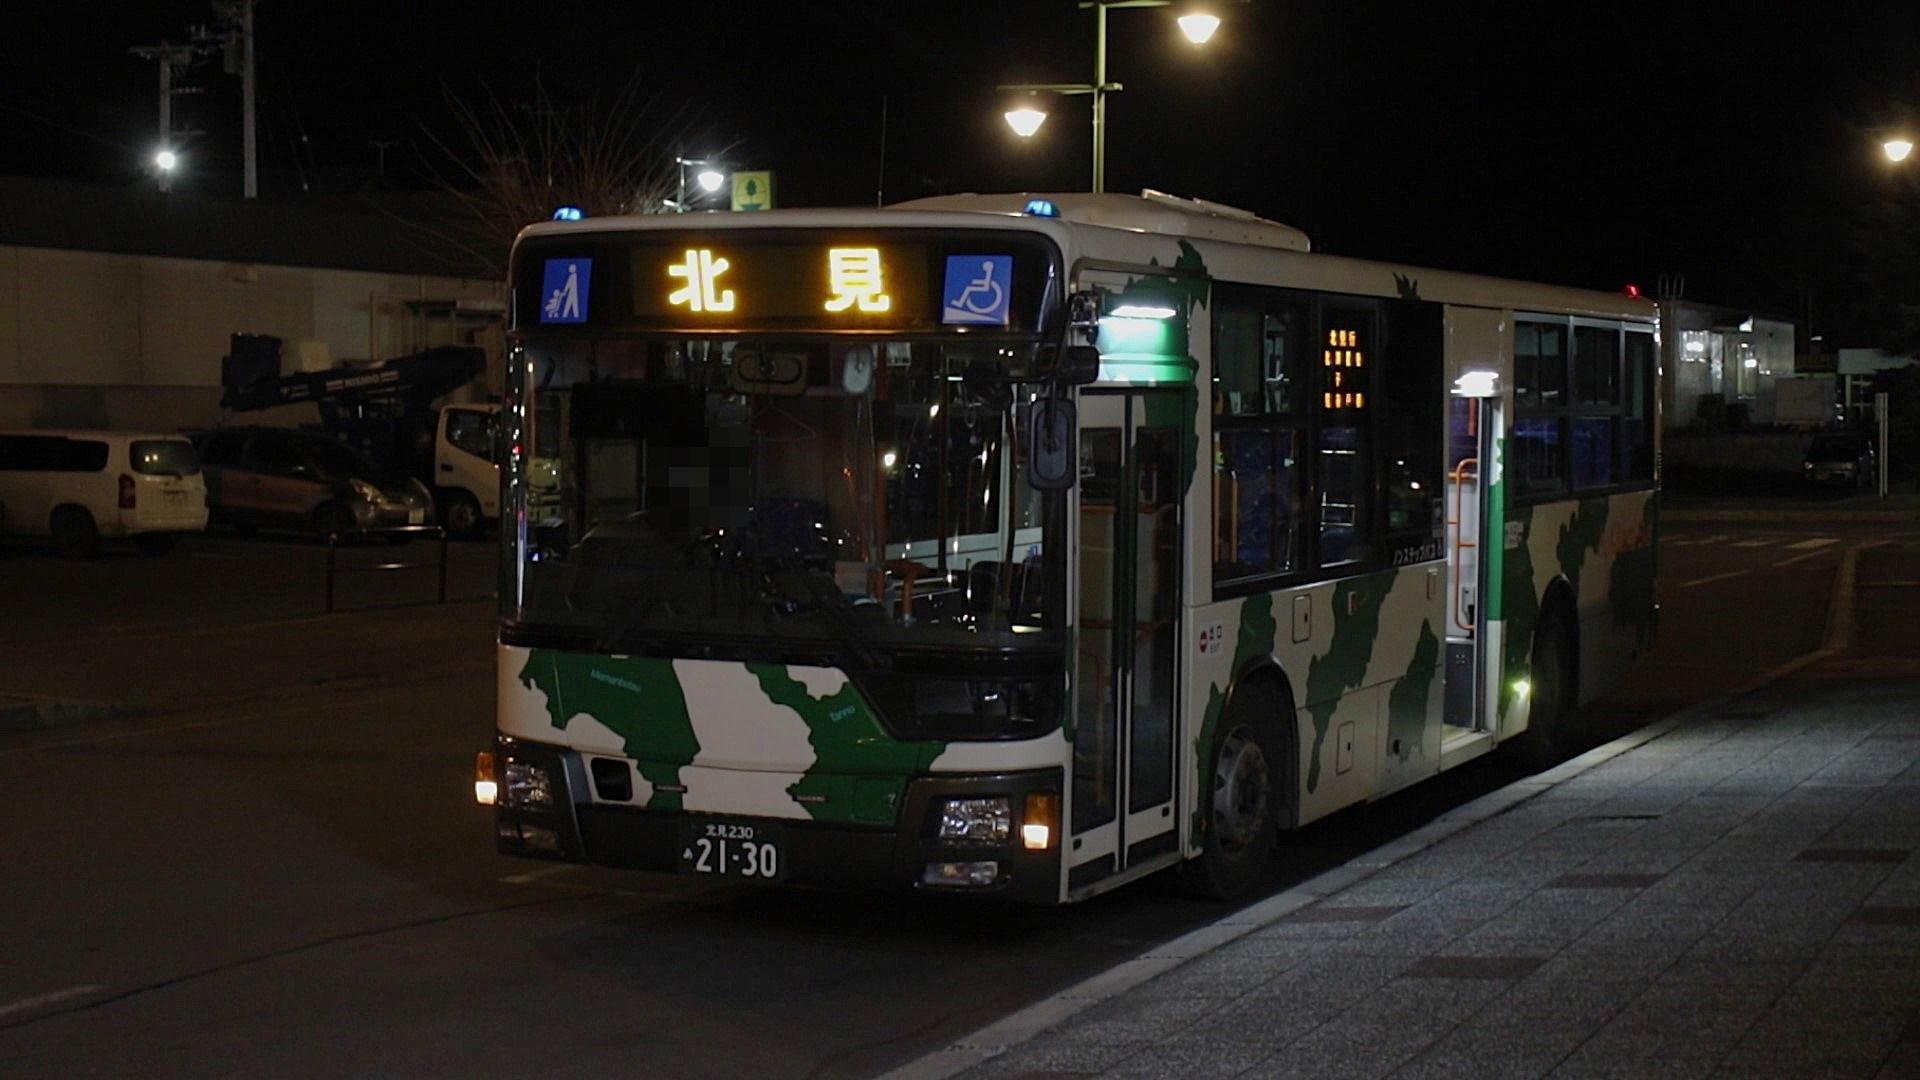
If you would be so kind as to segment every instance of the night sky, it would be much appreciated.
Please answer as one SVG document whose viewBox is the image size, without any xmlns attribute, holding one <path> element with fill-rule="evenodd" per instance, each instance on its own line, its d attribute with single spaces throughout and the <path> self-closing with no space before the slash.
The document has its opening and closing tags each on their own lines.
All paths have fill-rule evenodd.
<svg viewBox="0 0 1920 1080">
<path fill-rule="evenodd" d="M 1685 274 L 1687 298 L 1744 304 L 1845 332 L 1849 253 L 1889 205 L 1920 201 L 1920 186 L 1879 159 L 1882 132 L 1920 114 L 1920 4 L 1482 5 L 1256 1 L 1223 8 L 1227 21 L 1212 44 L 1195 49 L 1176 34 L 1169 11 L 1114 11 L 1108 75 L 1127 87 L 1109 102 L 1108 190 L 1149 187 L 1231 203 L 1306 229 L 1321 250 L 1614 289 Z M 1022 143 L 1005 129 L 995 83 L 1090 80 L 1094 18 L 1067 1 L 945 3 L 351 2 L 259 0 L 262 190 L 268 199 L 340 198 L 419 185 L 433 157 L 429 132 L 452 138 L 444 94 L 520 99 L 536 75 L 558 100 L 611 99 L 630 85 L 668 110 L 689 105 L 702 118 L 690 154 L 728 145 L 732 162 L 776 171 L 782 206 L 865 205 L 948 191 L 1085 188 L 1091 155 L 1086 98 L 1059 100 L 1038 139 Z M 156 125 L 155 66 L 126 53 L 210 18 L 207 2 L 13 4 L 0 57 L 0 172 L 139 184 Z M 238 85 L 213 62 L 189 80 L 206 91 L 179 101 L 181 115 L 201 128 L 181 189 L 238 193 Z"/>
</svg>

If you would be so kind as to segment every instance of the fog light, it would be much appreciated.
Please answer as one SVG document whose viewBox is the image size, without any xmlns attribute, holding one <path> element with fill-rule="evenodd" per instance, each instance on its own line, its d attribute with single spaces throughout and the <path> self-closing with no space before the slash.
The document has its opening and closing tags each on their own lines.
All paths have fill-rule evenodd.
<svg viewBox="0 0 1920 1080">
<path fill-rule="evenodd" d="M 489 752 L 476 753 L 474 776 L 474 794 L 477 802 L 482 805 L 493 805 L 497 802 L 498 786 L 496 778 L 494 756 Z"/>
<path fill-rule="evenodd" d="M 927 864 L 921 882 L 927 885 L 977 887 L 992 885 L 998 880 L 999 863 L 991 861 L 972 861 L 968 862 L 936 862 Z"/>
<path fill-rule="evenodd" d="M 938 835 L 939 839 L 1002 843 L 1010 836 L 1012 823 L 1009 798 L 1002 797 L 949 799 L 942 806 Z"/>
<path fill-rule="evenodd" d="M 553 803 L 552 785 L 547 770 L 534 765 L 510 760 L 506 765 L 505 774 L 504 801 L 507 806 L 539 811 L 552 809 Z"/>
</svg>

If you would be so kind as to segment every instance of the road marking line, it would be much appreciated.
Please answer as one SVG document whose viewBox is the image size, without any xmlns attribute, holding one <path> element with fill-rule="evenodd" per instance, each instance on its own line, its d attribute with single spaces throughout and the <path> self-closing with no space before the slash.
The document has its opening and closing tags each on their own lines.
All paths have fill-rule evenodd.
<svg viewBox="0 0 1920 1080">
<path fill-rule="evenodd" d="M 1736 542 L 1733 546 L 1737 548 L 1755 548 L 1769 546 L 1774 543 L 1774 538 L 1764 538 L 1762 539 L 1753 539 Z"/>
<path fill-rule="evenodd" d="M 1670 541 L 1670 546 L 1684 546 L 1705 545 L 1721 542 L 1731 538 L 1726 534 L 1715 534 L 1710 536 L 1676 540 Z"/>
<path fill-rule="evenodd" d="M 1686 588 L 1724 580 L 1744 575 L 1749 572 L 1745 570 L 1737 570 L 1678 584 L 1677 588 Z"/>
<path fill-rule="evenodd" d="M 1785 559 L 1773 564 L 1774 568 L 1785 567 L 1801 561 L 1832 553 L 1827 551 L 1811 551 Z"/>
<path fill-rule="evenodd" d="M 1789 550 L 1814 550 L 1826 547 L 1838 542 L 1836 538 L 1815 538 L 1785 546 Z"/>
<path fill-rule="evenodd" d="M 0 1018 L 15 1013 L 33 1010 L 89 995 L 105 988 L 99 984 L 86 984 L 25 999 L 0 1007 Z"/>
</svg>

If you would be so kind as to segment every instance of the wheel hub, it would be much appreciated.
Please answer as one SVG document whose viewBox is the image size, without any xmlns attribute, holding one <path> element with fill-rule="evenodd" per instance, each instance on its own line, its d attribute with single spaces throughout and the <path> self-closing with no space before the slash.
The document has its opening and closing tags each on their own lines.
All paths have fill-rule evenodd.
<svg viewBox="0 0 1920 1080">
<path fill-rule="evenodd" d="M 1214 822 L 1219 839 L 1226 847 L 1236 849 L 1255 843 L 1267 820 L 1270 795 L 1269 771 L 1262 750 L 1243 728 L 1228 736 L 1217 761 L 1213 807 Z"/>
</svg>

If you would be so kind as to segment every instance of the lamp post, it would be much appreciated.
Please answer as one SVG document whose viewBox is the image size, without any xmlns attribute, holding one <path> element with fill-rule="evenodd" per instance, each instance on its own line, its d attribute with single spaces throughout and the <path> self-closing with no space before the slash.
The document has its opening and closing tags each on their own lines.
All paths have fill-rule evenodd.
<svg viewBox="0 0 1920 1080">
<path fill-rule="evenodd" d="M 696 170 L 693 174 L 694 180 L 700 192 L 709 195 L 719 190 L 726 180 L 726 173 L 722 171 L 719 162 L 704 158 L 696 159 L 676 157 L 676 164 L 678 168 L 678 195 L 674 205 L 677 212 L 687 212 L 690 208 L 688 198 L 688 178 L 690 169 Z"/>
<path fill-rule="evenodd" d="M 1096 29 L 1094 74 L 1092 83 L 1051 83 L 1005 84 L 996 88 L 1002 92 L 1025 93 L 1030 98 L 1005 113 L 1005 119 L 1021 138 L 1031 137 L 1045 120 L 1046 112 L 1038 106 L 1037 94 L 1048 93 L 1070 96 L 1087 95 L 1092 96 L 1092 192 L 1099 193 L 1104 190 L 1105 171 L 1106 95 L 1123 89 L 1122 84 L 1107 79 L 1107 13 L 1109 9 L 1167 7 L 1179 2 L 1189 9 L 1175 19 L 1185 36 L 1196 45 L 1207 43 L 1218 27 L 1221 20 L 1204 4 L 1187 0 L 1080 0 L 1079 9 L 1095 11 Z"/>
</svg>

